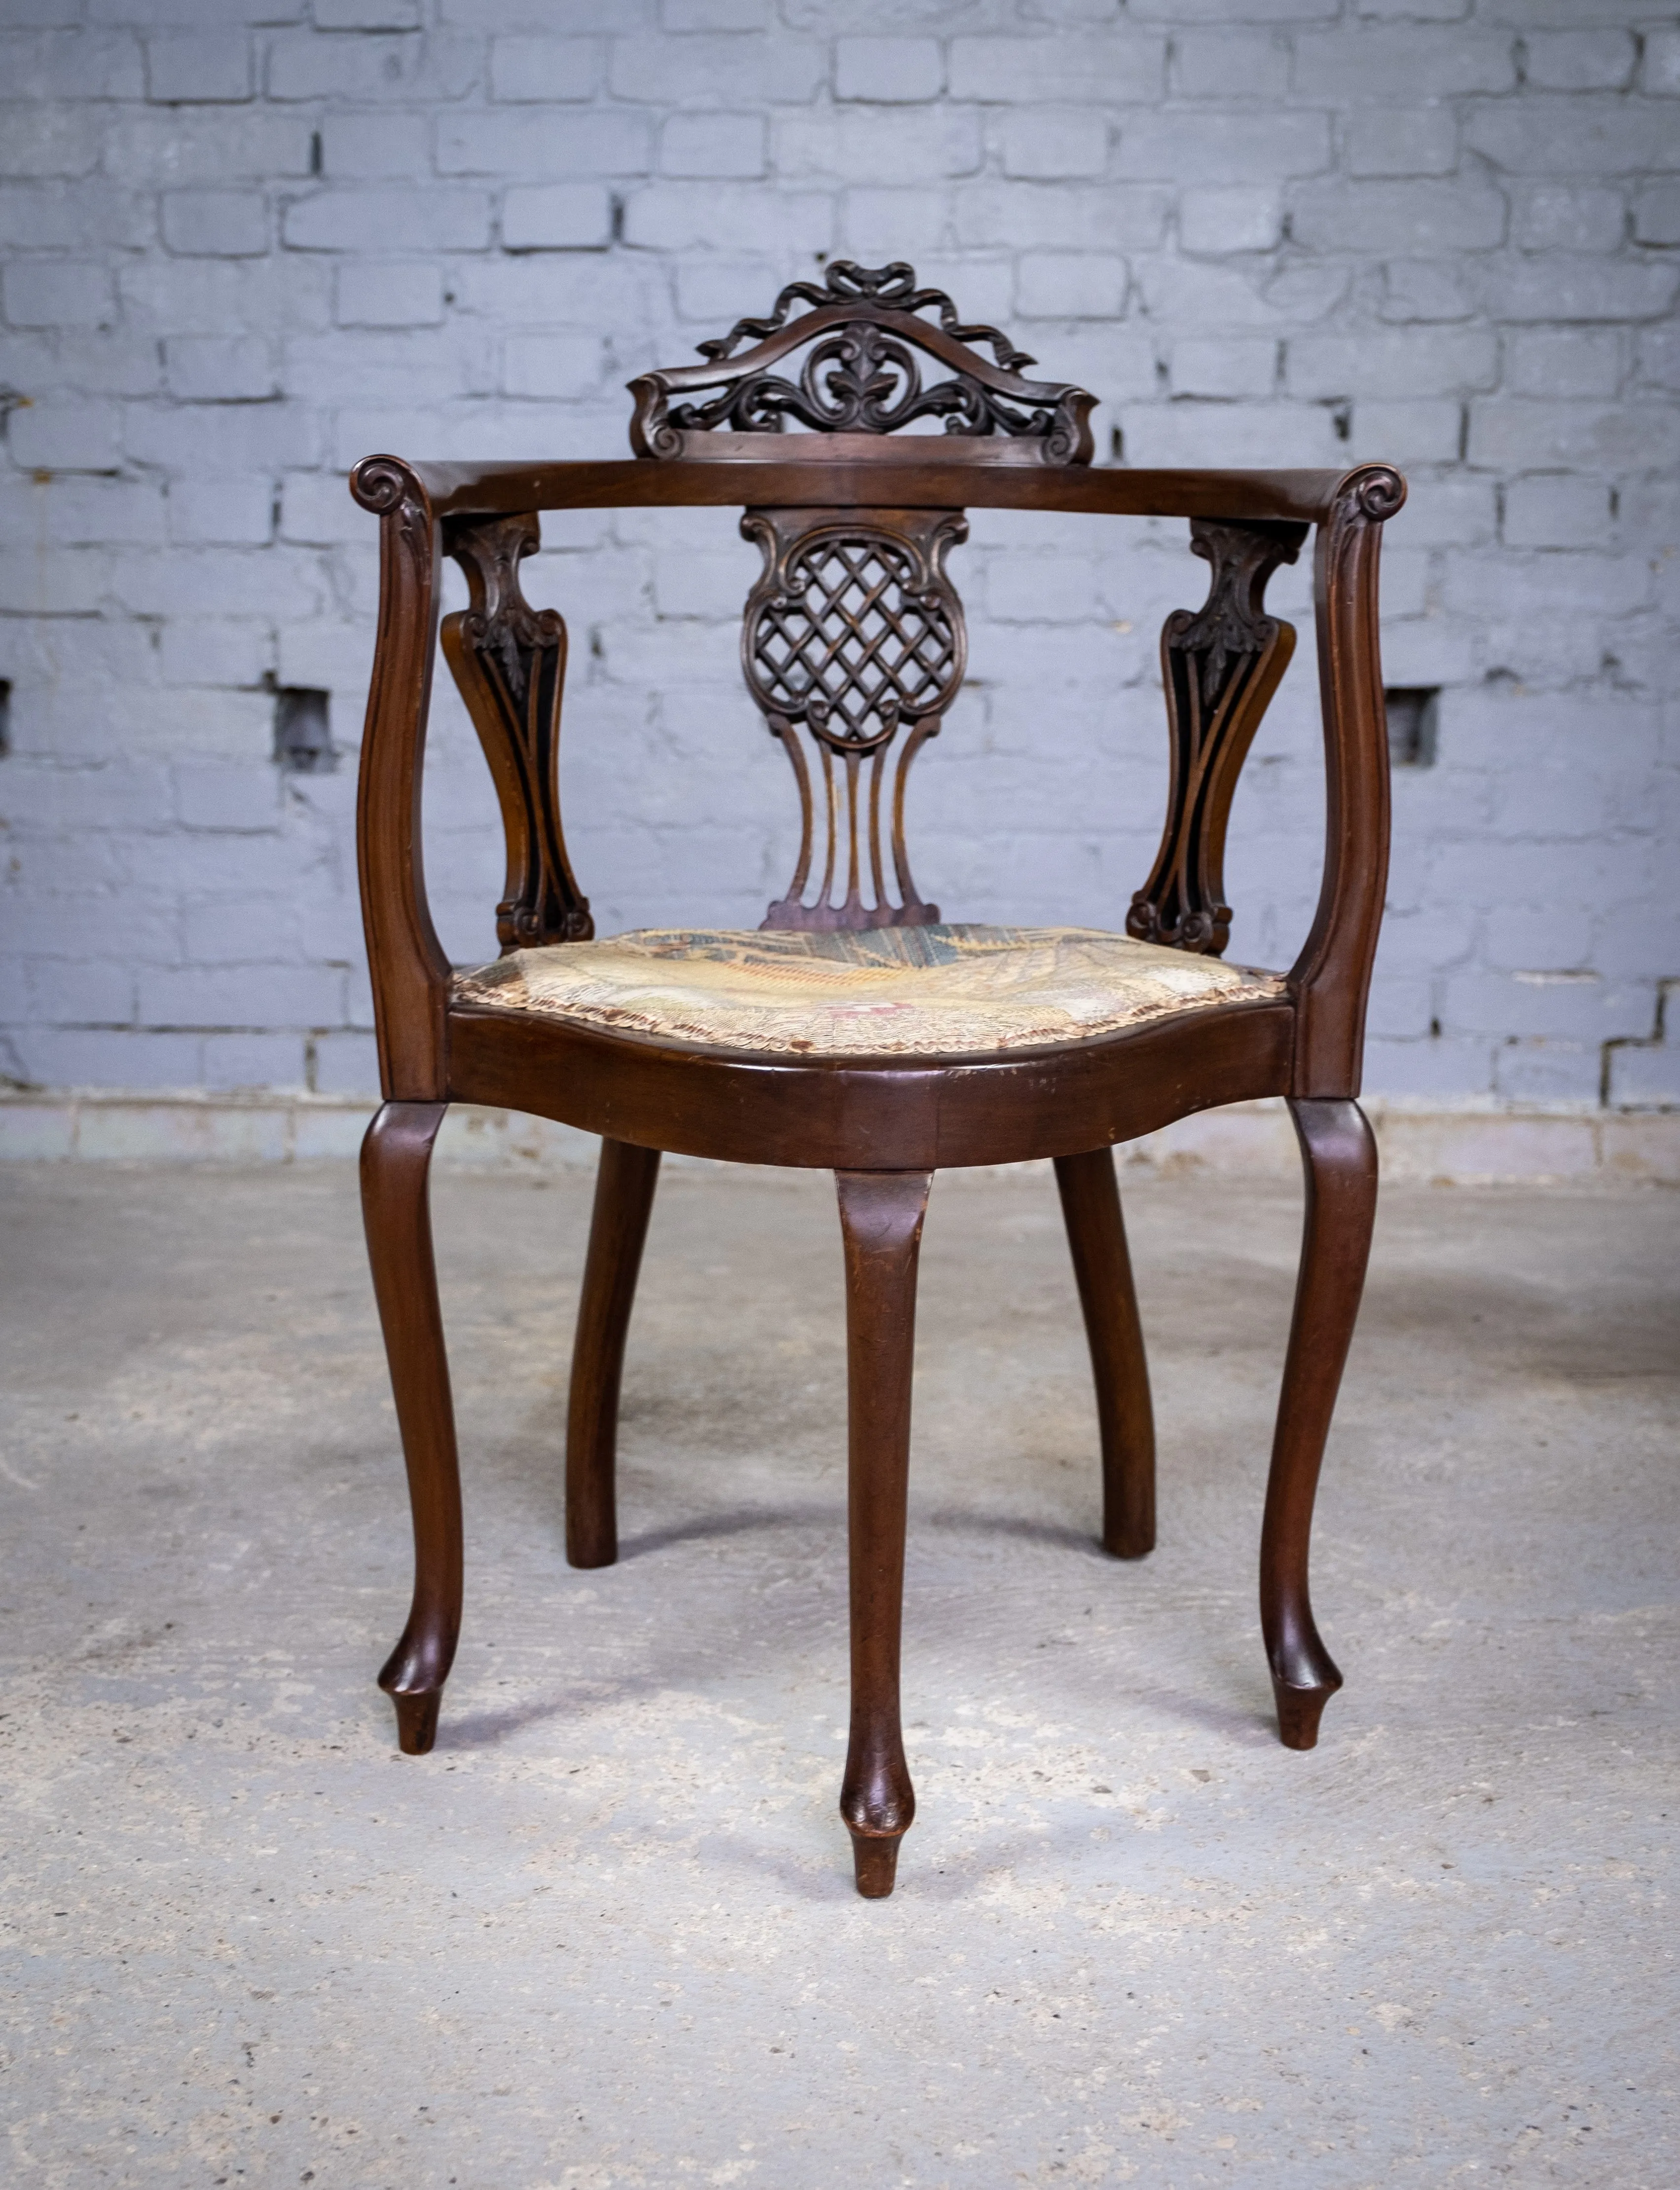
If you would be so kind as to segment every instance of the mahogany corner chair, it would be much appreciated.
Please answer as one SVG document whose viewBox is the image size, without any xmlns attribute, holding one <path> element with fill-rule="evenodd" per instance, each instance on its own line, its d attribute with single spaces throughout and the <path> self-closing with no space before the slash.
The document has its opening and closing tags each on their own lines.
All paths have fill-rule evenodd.
<svg viewBox="0 0 1680 2190">
<path fill-rule="evenodd" d="M 384 1097 L 362 1155 L 366 1232 L 410 1488 L 417 1568 L 409 1621 L 382 1673 L 405 1752 L 429 1750 L 460 1628 L 463 1550 L 455 1435 L 427 1211 L 430 1152 L 451 1100 L 512 1107 L 601 1135 L 602 1145 L 572 1370 L 566 1465 L 567 1557 L 586 1568 L 615 1559 L 614 1443 L 621 1362 L 661 1150 L 835 1172 L 847 1300 L 851 1719 L 840 1802 L 863 1895 L 888 1894 L 915 1803 L 900 1733 L 899 1663 L 916 1262 L 931 1177 L 937 1167 L 1053 1158 L 1095 1368 L 1107 1551 L 1140 1557 L 1155 1542 L 1154 1440 L 1146 1370 L 1111 1149 L 1202 1108 L 1269 1095 L 1287 1099 L 1304 1155 L 1304 1240 L 1261 1532 L 1260 1603 L 1282 1742 L 1307 1750 L 1340 1677 L 1314 1625 L 1307 1584 L 1309 1527 L 1321 1456 L 1362 1288 L 1377 1167 L 1358 1094 L 1366 991 L 1384 894 L 1389 785 L 1377 639 L 1379 537 L 1406 491 L 1394 469 L 1164 472 L 1091 467 L 1090 394 L 1022 377 L 1032 361 L 899 265 L 835 264 L 699 349 L 704 363 L 637 377 L 630 461 L 416 464 L 379 455 L 356 467 L 352 492 L 382 520 L 380 623 L 360 769 L 358 850 Z M 944 565 L 972 507 L 1184 518 L 1213 577 L 1205 606 L 1168 616 L 1161 638 L 1172 774 L 1160 853 L 1119 933 L 950 926 L 915 890 L 903 841 L 905 774 L 962 682 L 964 614 Z M 565 853 L 556 769 L 567 630 L 521 598 L 518 563 L 538 547 L 540 509 L 733 505 L 766 559 L 746 603 L 742 655 L 747 687 L 792 764 L 803 820 L 796 869 L 758 934 L 653 931 L 600 943 Z M 1238 770 L 1295 643 L 1262 599 L 1270 573 L 1296 558 L 1310 527 L 1327 786 L 1326 849 L 1317 917 L 1287 975 L 1224 966 L 1223 838 Z M 421 769 L 443 555 L 465 569 L 472 605 L 442 623 L 441 643 L 494 772 L 507 842 L 498 962 L 452 968 L 429 920 L 420 862 Z M 883 795 L 897 896 L 885 882 Z M 919 356 L 949 372 L 925 387 Z M 796 380 L 777 368 L 805 349 Z"/>
</svg>

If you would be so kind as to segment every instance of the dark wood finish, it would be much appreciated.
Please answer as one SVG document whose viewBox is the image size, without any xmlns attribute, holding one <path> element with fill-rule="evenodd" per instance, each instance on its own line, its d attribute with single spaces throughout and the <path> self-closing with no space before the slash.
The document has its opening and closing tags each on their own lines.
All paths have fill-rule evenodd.
<svg viewBox="0 0 1680 2190">
<path fill-rule="evenodd" d="M 607 1138 L 602 1143 L 574 1352 L 567 1428 L 566 1473 L 566 1547 L 570 1564 L 585 1569 L 611 1565 L 617 1558 L 615 1461 L 617 1420 L 625 1347 L 660 1163 L 659 1150 Z"/>
<path fill-rule="evenodd" d="M 1266 521 L 1240 524 L 1197 519 L 1191 526 L 1192 549 L 1213 565 L 1208 599 L 1200 611 L 1174 611 L 1163 627 L 1161 651 L 1168 709 L 1171 771 L 1167 820 L 1154 871 L 1128 911 L 1127 932 L 1140 939 L 1218 956 L 1228 944 L 1232 911 L 1223 900 L 1223 856 L 1229 813 L 1241 769 L 1260 721 L 1295 650 L 1294 628 L 1264 614 L 1264 585 L 1279 563 L 1295 561 L 1307 527 Z"/>
<path fill-rule="evenodd" d="M 1371 1127 L 1355 1101 L 1296 1099 L 1289 1104 L 1303 1154 L 1306 1195 L 1302 1254 L 1265 1504 L 1259 1566 L 1262 1622 L 1283 1743 L 1294 1750 L 1315 1747 L 1324 1705 L 1343 1681 L 1314 1623 L 1309 1586 L 1309 1549 L 1314 1503 L 1325 1445 L 1362 1291 L 1376 1206 L 1378 1160 Z"/>
<path fill-rule="evenodd" d="M 709 460 L 727 457 L 756 436 L 781 434 L 790 418 L 823 438 L 886 435 L 921 418 L 941 417 L 947 434 L 976 442 L 994 462 L 1089 462 L 1093 449 L 1088 418 L 1096 399 L 1077 386 L 1027 382 L 1021 369 L 1035 362 L 991 326 L 964 326 L 947 294 L 917 285 L 913 268 L 902 261 L 875 270 L 838 260 L 828 266 L 823 285 L 800 280 L 783 289 L 768 316 L 742 318 L 727 335 L 699 344 L 706 365 L 650 372 L 629 383 L 636 400 L 630 438 L 638 457 Z M 772 369 L 807 343 L 812 345 L 796 384 Z M 917 353 L 951 369 L 951 378 L 924 389 Z M 670 406 L 670 394 L 717 390 L 709 400 Z M 919 315 L 929 309 L 937 312 L 937 326 Z M 993 350 L 989 361 L 972 347 L 981 343 Z M 813 309 L 789 318 L 796 302 Z M 735 354 L 749 337 L 754 347 Z"/>
<path fill-rule="evenodd" d="M 561 712 L 567 657 L 567 630 L 557 610 L 533 611 L 519 588 L 518 564 L 540 545 L 540 522 L 535 511 L 503 518 L 451 521 L 444 529 L 444 545 L 467 576 L 472 605 L 442 623 L 440 644 L 479 736 L 497 790 L 506 846 L 506 894 L 496 909 L 496 934 L 504 950 L 592 938 L 594 924 L 568 859 L 561 822 L 557 769 Z"/>
<path fill-rule="evenodd" d="M 433 1746 L 441 1694 L 454 1658 L 460 1629 L 463 1583 L 462 1517 L 453 1410 L 434 1265 L 428 1206 L 428 1175 L 433 1147 L 448 1105 L 387 1101 L 376 1115 L 363 1141 L 361 1180 L 365 1226 L 409 1483 L 415 1542 L 416 1571 L 410 1613 L 401 1637 L 378 1677 L 395 1706 L 401 1750 L 423 1755 Z"/>
<path fill-rule="evenodd" d="M 1139 1558 L 1153 1550 L 1156 1540 L 1156 1486 L 1154 1427 L 1146 1359 L 1112 1156 L 1105 1148 L 1056 1159 L 1055 1168 L 1091 1354 L 1099 1422 L 1103 1490 L 1103 1546 L 1112 1556 Z"/>
<path fill-rule="evenodd" d="M 849 1495 L 851 1713 L 840 1810 L 853 1838 L 857 1888 L 865 1898 L 882 1898 L 893 1890 L 900 1841 L 914 1820 L 915 1800 L 902 1745 L 900 1702 L 900 1659 L 917 1263 L 931 1177 L 927 1172 L 840 1172 L 835 1174 L 845 1257 L 849 1376 Z"/>
<path fill-rule="evenodd" d="M 1305 1746 L 1337 1675 L 1312 1625 L 1305 1575 L 1312 1497 L 1364 1267 L 1375 1165 L 1356 1105 L 1366 993 L 1384 893 L 1389 792 L 1377 623 L 1380 529 L 1406 494 L 1395 471 L 1133 471 L 1091 466 L 1085 391 L 1021 377 L 1028 360 L 900 268 L 841 269 L 783 292 L 770 315 L 703 347 L 705 363 L 640 378 L 633 462 L 416 464 L 377 456 L 356 467 L 351 491 L 382 519 L 382 602 L 357 809 L 361 883 L 386 1107 L 369 1134 L 365 1171 L 369 1236 L 415 1505 L 419 1579 L 410 1623 L 387 1671 L 407 1748 L 428 1744 L 460 1613 L 459 1500 L 424 1188 L 429 1146 L 449 1099 L 508 1105 L 599 1133 L 607 1142 L 580 1319 L 568 1460 L 570 1550 L 588 1560 L 613 1555 L 612 1444 L 625 1334 L 659 1150 L 837 1172 L 852 1328 L 852 1496 L 856 1711 L 845 1801 L 865 1892 L 887 1892 L 912 1799 L 897 1725 L 897 1647 L 915 1248 L 928 1176 L 937 1167 L 1055 1157 L 1092 1349 L 1104 1455 L 1105 1542 L 1124 1557 L 1146 1551 L 1154 1532 L 1148 1387 L 1109 1149 L 1202 1108 L 1265 1094 L 1291 1098 L 1307 1160 L 1309 1209 L 1265 1523 L 1262 1597 L 1284 1740 Z M 499 786 L 509 853 L 498 931 L 504 950 L 590 934 L 588 908 L 565 855 L 556 767 L 566 633 L 558 615 L 531 611 L 517 583 L 544 508 L 739 508 L 766 561 L 748 606 L 744 657 L 749 687 L 792 763 L 806 820 L 795 879 L 766 923 L 813 928 L 912 924 L 937 916 L 913 883 L 902 834 L 902 780 L 961 681 L 963 614 L 942 560 L 971 507 L 1186 519 L 1213 574 L 1207 604 L 1170 618 L 1162 638 L 1174 774 L 1160 855 L 1128 917 L 1134 933 L 1200 952 L 1224 948 L 1223 840 L 1238 772 L 1293 639 L 1263 608 L 1265 578 L 1315 525 L 1315 592 L 1328 793 L 1323 886 L 1314 927 L 1279 998 L 1234 1000 L 1094 1041 L 990 1057 L 819 1058 L 733 1054 L 458 1002 L 425 904 L 418 806 L 442 553 L 462 561 L 473 599 L 443 636 Z M 900 740 L 893 790 L 891 895 L 881 833 L 887 752 Z M 824 787 L 827 879 L 812 899 L 817 778 Z M 896 428 L 936 417 L 946 434 L 895 436 Z M 811 353 L 797 381 L 775 369 L 801 346 Z M 925 387 L 919 356 L 953 376 Z"/>
<path fill-rule="evenodd" d="M 966 663 L 966 632 L 961 602 L 944 571 L 947 552 L 968 535 L 962 513 L 859 509 L 838 520 L 829 510 L 749 510 L 742 532 L 761 545 L 766 569 L 747 599 L 741 654 L 748 688 L 789 756 L 801 803 L 801 843 L 789 890 L 769 907 L 764 928 L 812 931 L 927 925 L 941 916 L 915 892 L 904 840 L 905 791 L 909 766 L 923 744 L 938 734 L 943 712 L 961 686 Z M 809 735 L 821 773 L 826 828 L 826 861 L 815 901 L 804 901 L 814 846 L 811 774 L 797 735 L 801 725 Z M 891 849 L 899 901 L 889 898 L 880 842 L 885 763 L 902 727 L 906 730 L 891 790 Z M 862 895 L 865 845 L 872 896 Z M 834 899 L 843 871 L 844 898 Z"/>
</svg>

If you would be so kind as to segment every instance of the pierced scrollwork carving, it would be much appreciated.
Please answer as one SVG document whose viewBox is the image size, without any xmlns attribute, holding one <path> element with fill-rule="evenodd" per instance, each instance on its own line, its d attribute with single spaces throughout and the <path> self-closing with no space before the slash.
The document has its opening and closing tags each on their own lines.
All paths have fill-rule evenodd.
<svg viewBox="0 0 1680 2190">
<path fill-rule="evenodd" d="M 1191 549 L 1213 566 L 1208 598 L 1201 610 L 1175 611 L 1162 627 L 1162 661 L 1168 719 L 1171 769 L 1167 821 L 1149 882 L 1133 897 L 1126 929 L 1134 938 L 1207 955 L 1220 955 L 1228 944 L 1232 911 L 1223 900 L 1223 853 L 1230 808 L 1241 767 L 1267 705 L 1293 652 L 1295 631 L 1264 611 L 1264 586 L 1280 564 L 1295 562 L 1308 527 L 1274 519 L 1238 522 L 1193 519 Z"/>
<path fill-rule="evenodd" d="M 744 671 L 749 691 L 789 757 L 801 801 L 801 845 L 787 894 L 769 906 L 765 928 L 816 930 L 925 925 L 939 920 L 939 909 L 918 897 L 903 842 L 907 774 L 918 750 L 938 732 L 944 711 L 960 688 L 967 655 L 962 605 L 943 569 L 947 550 L 967 536 L 967 522 L 959 512 L 857 510 L 846 513 L 781 509 L 748 511 L 741 530 L 761 545 L 766 567 L 748 599 L 741 644 Z M 823 878 L 814 902 L 804 901 L 813 860 L 815 824 L 812 774 L 800 736 L 808 735 L 821 774 L 827 837 Z M 890 848 L 900 902 L 889 899 L 881 838 L 881 810 L 887 753 L 905 729 L 892 781 Z M 874 902 L 863 902 L 862 868 L 867 855 Z M 834 899 L 843 847 L 846 869 L 844 898 Z"/>
<path fill-rule="evenodd" d="M 562 832 L 557 774 L 560 719 L 567 650 L 566 625 L 557 610 L 534 610 L 519 589 L 518 564 L 540 544 L 535 513 L 455 520 L 445 528 L 445 547 L 467 574 L 472 605 L 444 621 L 440 641 L 490 766 L 502 811 L 507 859 L 505 894 L 496 911 L 497 937 L 504 950 L 589 938 L 594 933 L 589 907 L 571 871 Z"/>
<path fill-rule="evenodd" d="M 1019 442 L 1023 460 L 1088 463 L 1093 447 L 1088 417 L 1096 399 L 1076 386 L 1027 381 L 1021 370 L 1035 362 L 993 326 L 964 324 L 947 294 L 917 285 L 914 269 L 902 261 L 876 269 L 840 260 L 828 268 L 824 284 L 795 281 L 783 290 L 769 315 L 744 318 L 727 334 L 699 345 L 707 365 L 652 372 L 629 383 L 637 400 L 630 434 L 636 455 L 659 457 L 732 453 L 710 436 L 783 433 L 789 419 L 817 434 L 888 434 L 920 417 L 942 417 L 947 435 Z M 806 343 L 813 345 L 796 380 L 772 369 Z M 952 369 L 950 377 L 924 387 L 918 353 Z M 671 397 L 693 392 L 703 400 L 671 404 Z M 976 344 L 990 346 L 993 360 L 979 355 Z M 929 309 L 937 313 L 937 326 L 919 315 Z M 801 303 L 812 309 L 790 317 Z"/>
</svg>

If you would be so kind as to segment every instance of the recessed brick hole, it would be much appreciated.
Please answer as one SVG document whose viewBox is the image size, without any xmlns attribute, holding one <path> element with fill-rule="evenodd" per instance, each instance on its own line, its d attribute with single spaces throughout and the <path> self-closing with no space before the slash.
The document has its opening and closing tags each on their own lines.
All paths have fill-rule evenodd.
<svg viewBox="0 0 1680 2190">
<path fill-rule="evenodd" d="M 0 758 L 8 754 L 11 747 L 11 702 L 12 687 L 8 681 L 0 679 Z"/>
<path fill-rule="evenodd" d="M 318 689 L 281 687 L 275 693 L 274 728 L 274 758 L 286 772 L 304 774 L 331 772 L 337 766 L 337 754 L 331 740 L 329 721 L 329 692 Z"/>
<path fill-rule="evenodd" d="M 1392 762 L 1395 767 L 1427 768 L 1434 765 L 1436 760 L 1440 688 L 1389 688 L 1384 692 Z"/>
</svg>

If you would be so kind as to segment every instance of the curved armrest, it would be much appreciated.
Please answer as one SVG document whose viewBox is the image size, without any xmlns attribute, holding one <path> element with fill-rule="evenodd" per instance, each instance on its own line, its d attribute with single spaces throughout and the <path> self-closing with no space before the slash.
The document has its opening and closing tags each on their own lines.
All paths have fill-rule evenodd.
<svg viewBox="0 0 1680 2190">
<path fill-rule="evenodd" d="M 445 1010 L 450 968 L 429 916 L 424 885 L 421 824 L 421 780 L 438 618 L 439 540 L 437 516 L 417 469 L 382 455 L 365 459 L 351 474 L 351 491 L 359 502 L 381 518 L 381 582 L 376 645 L 361 753 L 358 802 L 358 860 L 383 1090 L 388 1099 L 439 1100 L 446 1094 Z"/>
<path fill-rule="evenodd" d="M 1389 835 L 1389 767 L 1378 635 L 1378 570 L 1382 525 L 1405 504 L 1406 484 L 1393 467 L 1372 464 L 1355 468 L 1338 480 L 1330 508 L 1319 525 L 1315 560 L 1315 601 L 1326 760 L 1326 840 L 1321 898 L 1313 926 L 1287 979 L 1298 1011 L 1293 1094 L 1298 1098 L 1353 1097 L 1359 1092 L 1366 997 L 1385 896 Z"/>
</svg>

